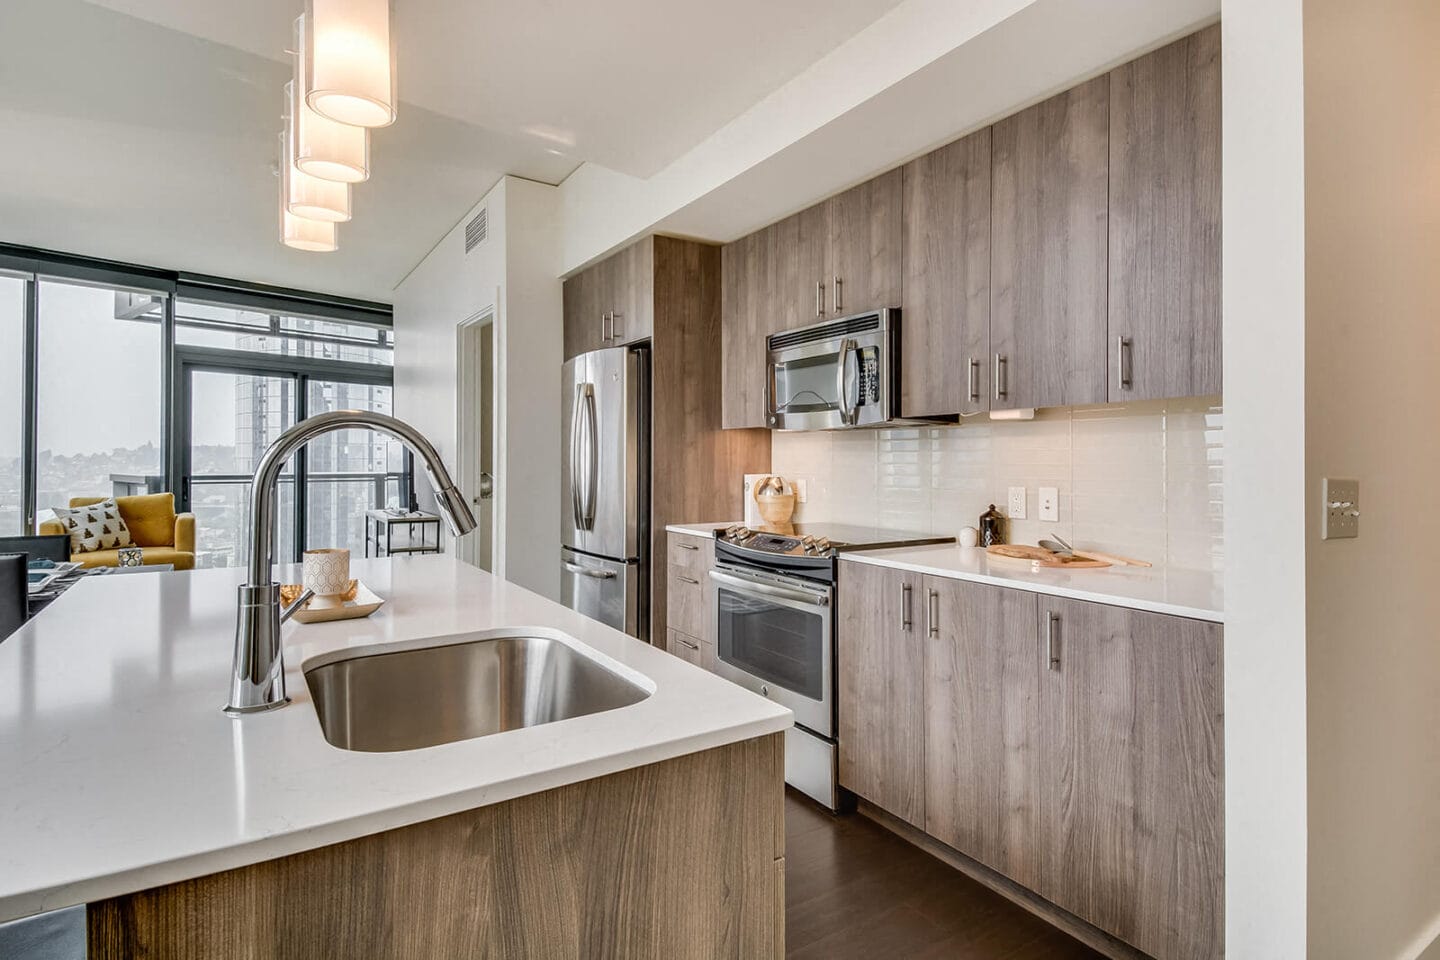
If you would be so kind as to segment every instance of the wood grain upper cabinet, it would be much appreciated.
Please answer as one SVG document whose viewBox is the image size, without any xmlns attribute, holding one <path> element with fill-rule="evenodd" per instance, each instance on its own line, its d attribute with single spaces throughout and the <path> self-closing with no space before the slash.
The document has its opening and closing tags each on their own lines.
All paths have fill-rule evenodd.
<svg viewBox="0 0 1440 960">
<path fill-rule="evenodd" d="M 1040 771 L 1037 756 L 1039 733 L 1039 677 L 1034 656 L 1038 604 L 1033 593 L 929 576 L 924 581 L 929 639 L 925 646 L 925 832 L 1022 884 L 1032 887 L 1039 879 L 1041 846 L 1035 840 Z"/>
<path fill-rule="evenodd" d="M 1041 733 L 1039 756 L 1044 777 L 1039 810 L 1045 848 L 1035 889 L 1046 898 L 1159 959 L 1217 957 L 1223 954 L 1222 628 L 1216 624 L 1042 596 L 1038 632 Z"/>
<path fill-rule="evenodd" d="M 991 130 L 987 128 L 915 160 L 903 168 L 903 276 L 900 349 L 900 410 L 902 417 L 927 417 L 989 410 L 990 360 L 990 284 Z"/>
<path fill-rule="evenodd" d="M 839 780 L 841 785 L 905 821 L 923 828 L 925 817 L 925 742 L 923 602 L 919 575 L 856 562 L 841 562 L 837 635 L 839 730 Z"/>
<path fill-rule="evenodd" d="M 605 346 L 617 346 L 649 339 L 654 331 L 653 301 L 655 264 L 654 253 L 655 237 L 646 237 L 614 255 L 602 264 L 608 273 L 607 280 L 609 299 L 607 306 L 611 314 Z"/>
<path fill-rule="evenodd" d="M 1109 400 L 1116 401 L 1216 394 L 1221 390 L 1221 104 L 1220 29 L 1217 24 L 1116 69 L 1110 76 Z"/>
<path fill-rule="evenodd" d="M 563 299 L 563 331 L 564 359 L 568 360 L 573 357 L 602 347 L 606 322 L 602 306 L 601 273 L 594 266 L 564 281 L 562 289 Z"/>
<path fill-rule="evenodd" d="M 1104 403 L 1107 396 L 1108 144 L 1109 78 L 1101 76 L 998 122 L 993 126 L 991 324 L 991 407 L 997 409 Z"/>
<path fill-rule="evenodd" d="M 902 169 L 895 169 L 827 200 L 828 241 L 826 266 L 831 296 L 825 310 L 828 316 L 837 317 L 867 310 L 900 306 L 902 279 Z"/>
</svg>

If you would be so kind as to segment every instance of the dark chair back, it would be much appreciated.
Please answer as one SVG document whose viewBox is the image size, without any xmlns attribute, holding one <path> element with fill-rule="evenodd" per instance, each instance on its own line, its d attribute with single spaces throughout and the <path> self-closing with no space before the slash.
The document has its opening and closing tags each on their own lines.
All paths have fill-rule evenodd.
<svg viewBox="0 0 1440 960">
<path fill-rule="evenodd" d="M 28 599 L 27 554 L 0 554 L 0 642 L 7 638 L 24 624 L 28 617 Z"/>
<path fill-rule="evenodd" d="M 48 559 L 58 563 L 70 561 L 70 538 L 66 534 L 57 535 L 0 537 L 0 553 L 28 553 L 31 559 Z"/>
</svg>

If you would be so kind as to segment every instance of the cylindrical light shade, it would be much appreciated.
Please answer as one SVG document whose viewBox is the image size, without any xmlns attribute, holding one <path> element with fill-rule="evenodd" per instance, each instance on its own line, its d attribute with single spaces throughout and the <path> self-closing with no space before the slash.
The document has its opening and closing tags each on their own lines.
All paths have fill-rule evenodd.
<svg viewBox="0 0 1440 960">
<path fill-rule="evenodd" d="M 300 171 L 321 179 L 344 183 L 364 182 L 369 176 L 369 146 L 367 129 L 338 122 L 317 112 L 306 103 L 304 97 L 296 96 L 291 118 L 291 139 L 295 165 Z M 295 81 L 297 91 L 301 89 L 307 69 L 307 36 L 311 31 L 306 16 L 300 16 L 294 24 L 297 55 Z"/>
<path fill-rule="evenodd" d="M 289 162 L 286 136 L 283 132 L 280 137 L 281 155 L 281 170 L 279 200 L 280 238 L 283 244 L 295 249 L 312 252 L 329 252 L 337 249 L 337 228 L 335 222 L 309 219 L 294 215 L 288 208 L 287 178 L 284 174 L 284 167 Z"/>
<path fill-rule="evenodd" d="M 395 64 L 391 0 L 306 0 L 305 14 L 308 26 L 305 46 L 301 48 L 305 66 L 303 75 L 305 100 L 320 114 L 338 122 L 363 127 L 378 127 L 393 124 L 396 114 Z"/>
<path fill-rule="evenodd" d="M 297 169 L 294 164 L 294 152 L 291 140 L 289 120 L 297 106 L 293 101 L 294 83 L 289 81 L 285 86 L 286 108 L 286 128 L 282 134 L 281 163 L 282 189 L 289 211 L 296 216 L 320 221 L 345 222 L 351 219 L 351 184 L 320 179 Z"/>
</svg>

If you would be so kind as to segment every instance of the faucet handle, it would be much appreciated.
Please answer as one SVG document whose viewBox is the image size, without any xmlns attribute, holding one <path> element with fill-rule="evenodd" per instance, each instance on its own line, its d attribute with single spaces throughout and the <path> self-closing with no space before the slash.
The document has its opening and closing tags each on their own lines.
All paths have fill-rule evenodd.
<svg viewBox="0 0 1440 960">
<path fill-rule="evenodd" d="M 314 590 L 307 588 L 290 604 L 283 609 L 280 614 L 280 622 L 284 622 L 288 620 L 314 596 Z"/>
</svg>

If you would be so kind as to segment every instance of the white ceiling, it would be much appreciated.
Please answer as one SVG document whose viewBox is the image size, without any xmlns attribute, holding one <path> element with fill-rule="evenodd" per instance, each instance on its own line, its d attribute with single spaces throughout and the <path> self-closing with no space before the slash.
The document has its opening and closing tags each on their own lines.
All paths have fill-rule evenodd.
<svg viewBox="0 0 1440 960">
<path fill-rule="evenodd" d="M 650 176 L 893 7 L 900 0 L 667 0 L 528 0 L 399 0 L 396 7 L 401 105 L 398 123 L 372 135 L 372 179 L 355 190 L 355 221 L 342 226 L 337 254 L 302 254 L 278 244 L 273 169 L 290 26 L 302 0 L 5 0 L 0 5 L 0 35 L 8 39 L 0 67 L 0 240 L 146 264 L 383 300 L 426 250 L 504 173 L 555 183 L 587 159 L 637 177 Z"/>
</svg>

